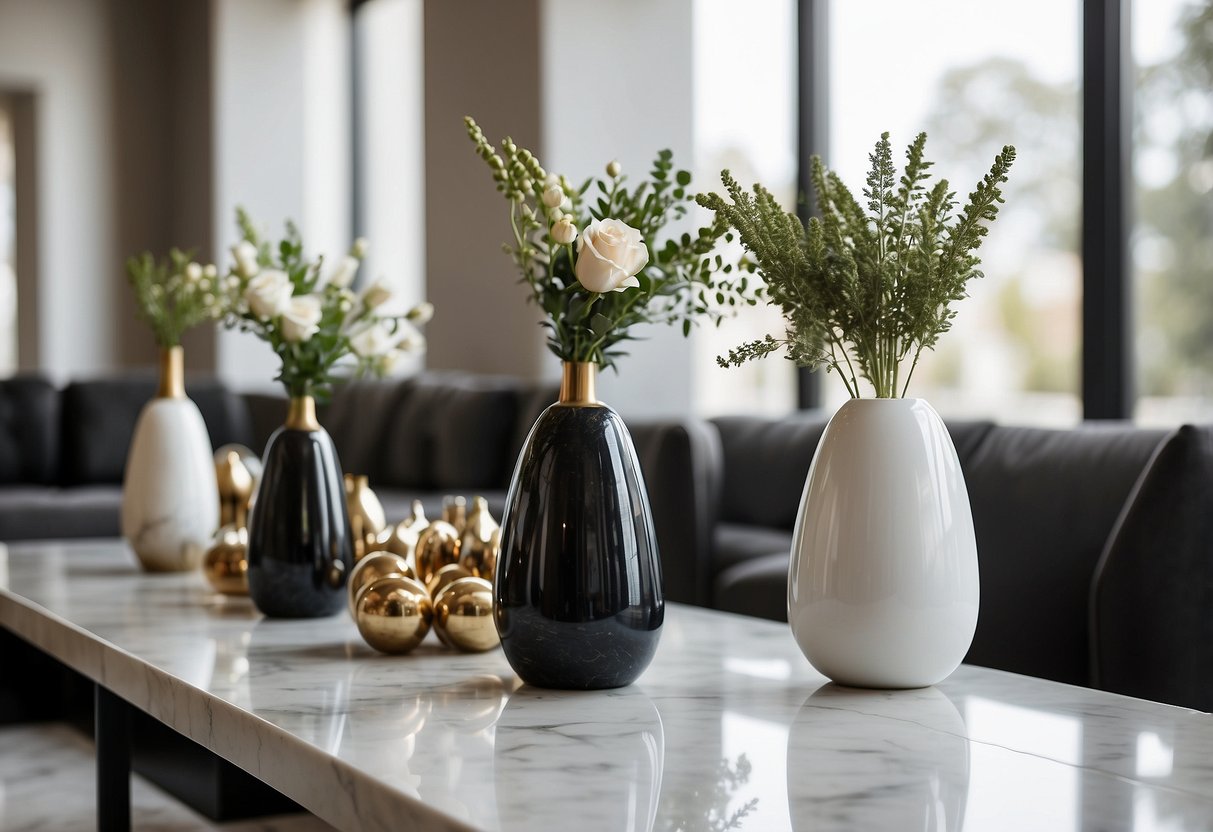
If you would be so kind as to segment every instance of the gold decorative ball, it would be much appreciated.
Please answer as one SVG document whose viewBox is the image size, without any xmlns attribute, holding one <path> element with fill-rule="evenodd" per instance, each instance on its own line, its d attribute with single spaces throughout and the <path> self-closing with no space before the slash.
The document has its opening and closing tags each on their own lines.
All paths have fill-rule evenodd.
<svg viewBox="0 0 1213 832">
<path fill-rule="evenodd" d="M 422 582 L 427 583 L 444 565 L 459 563 L 460 537 L 454 526 L 444 521 L 435 521 L 423 530 L 418 539 L 414 552 L 417 576 Z"/>
<path fill-rule="evenodd" d="M 460 564 L 447 564 L 439 569 L 425 585 L 432 598 L 436 598 L 446 586 L 457 580 L 468 577 L 473 577 L 472 573 Z"/>
<path fill-rule="evenodd" d="M 203 568 L 204 574 L 211 585 L 216 591 L 226 595 L 248 595 L 247 567 L 247 554 L 248 536 L 246 528 L 227 525 L 220 529 L 215 542 L 205 553 Z"/>
<path fill-rule="evenodd" d="M 381 652 L 392 654 L 402 654 L 410 651 L 423 641 L 430 628 L 433 614 L 433 604 L 423 586 L 411 577 L 387 576 L 367 584 L 358 595 L 355 606 L 355 618 L 359 632 L 371 647 Z"/>
<path fill-rule="evenodd" d="M 493 587 L 487 580 L 475 577 L 465 577 L 452 582 L 441 591 L 434 602 L 434 628 L 443 641 L 465 652 L 482 652 L 496 647 L 500 641 L 493 614 Z"/>
<path fill-rule="evenodd" d="M 416 578 L 413 570 L 404 559 L 388 552 L 377 552 L 360 560 L 355 566 L 349 577 L 347 585 L 349 608 L 353 614 L 359 592 L 365 587 L 378 579 L 390 576 Z"/>
</svg>

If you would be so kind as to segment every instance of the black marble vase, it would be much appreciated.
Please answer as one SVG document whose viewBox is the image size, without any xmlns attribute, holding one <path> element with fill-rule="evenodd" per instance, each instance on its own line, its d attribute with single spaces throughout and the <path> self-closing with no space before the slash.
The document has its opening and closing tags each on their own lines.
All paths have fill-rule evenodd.
<svg viewBox="0 0 1213 832">
<path fill-rule="evenodd" d="M 309 397 L 292 398 L 287 422 L 271 436 L 265 452 L 262 477 L 248 522 L 248 592 L 255 606 L 268 617 L 307 618 L 333 615 L 342 610 L 346 604 L 344 587 L 353 563 L 353 549 L 342 472 L 332 440 L 315 419 L 314 401 Z"/>
<path fill-rule="evenodd" d="M 629 433 L 616 411 L 595 401 L 594 365 L 565 363 L 560 401 L 546 409 L 532 428 L 517 463 L 506 502 L 495 583 L 495 615 L 503 650 L 514 671 L 528 684 L 547 688 L 584 689 L 613 688 L 631 684 L 652 661 L 665 615 L 660 562 L 648 498 Z"/>
</svg>

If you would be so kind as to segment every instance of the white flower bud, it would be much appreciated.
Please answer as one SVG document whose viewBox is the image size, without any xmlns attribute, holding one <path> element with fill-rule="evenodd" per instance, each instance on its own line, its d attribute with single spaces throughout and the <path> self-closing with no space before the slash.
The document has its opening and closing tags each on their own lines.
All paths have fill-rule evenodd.
<svg viewBox="0 0 1213 832">
<path fill-rule="evenodd" d="M 434 312 L 434 307 L 432 303 L 424 302 L 415 307 L 407 313 L 406 319 L 418 325 L 423 325 L 427 323 L 432 319 Z"/>
<path fill-rule="evenodd" d="M 218 275 L 217 267 L 213 264 L 208 264 L 203 267 L 203 276 L 210 280 L 215 280 Z"/>
<path fill-rule="evenodd" d="M 189 262 L 185 268 L 184 275 L 187 282 L 192 283 L 196 283 L 202 279 L 203 273 L 201 265 L 195 262 Z"/>
<path fill-rule="evenodd" d="M 543 204 L 549 208 L 557 208 L 564 202 L 565 198 L 564 191 L 557 185 L 553 185 L 546 188 L 543 193 L 542 198 Z"/>
<path fill-rule="evenodd" d="M 247 280 L 257 275 L 260 270 L 257 248 L 250 242 L 245 239 L 231 248 L 235 261 L 235 270 L 239 275 Z"/>
<path fill-rule="evenodd" d="M 331 284 L 340 288 L 348 287 L 352 282 L 359 267 L 358 255 L 347 255 L 338 262 L 333 270 L 328 276 L 325 284 Z"/>
<path fill-rule="evenodd" d="M 576 239 L 578 234 L 578 230 L 570 215 L 564 215 L 561 219 L 554 223 L 551 229 L 551 236 L 554 242 L 560 245 L 571 245 Z"/>
<path fill-rule="evenodd" d="M 607 175 L 613 178 L 618 178 L 621 173 L 621 165 L 617 160 L 613 160 L 607 164 L 606 169 Z"/>
<path fill-rule="evenodd" d="M 369 241 L 364 237 L 359 237 L 355 239 L 351 248 L 351 255 L 357 259 L 361 259 L 365 257 L 369 247 Z"/>
<path fill-rule="evenodd" d="M 199 291 L 208 292 L 211 288 L 211 281 L 204 277 L 198 281 L 197 287 Z"/>
<path fill-rule="evenodd" d="M 545 188 L 549 188 L 553 186 L 559 186 L 561 179 L 561 177 L 555 173 L 548 173 L 544 179 Z"/>
<path fill-rule="evenodd" d="M 365 288 L 361 294 L 360 298 L 364 307 L 368 309 L 373 309 L 382 305 L 391 299 L 392 293 L 389 287 L 382 280 L 378 280 Z"/>
</svg>

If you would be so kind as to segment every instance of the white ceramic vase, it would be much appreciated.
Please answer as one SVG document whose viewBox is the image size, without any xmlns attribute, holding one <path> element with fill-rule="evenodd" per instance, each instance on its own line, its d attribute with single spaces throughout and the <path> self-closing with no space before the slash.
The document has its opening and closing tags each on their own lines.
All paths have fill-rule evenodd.
<svg viewBox="0 0 1213 832">
<path fill-rule="evenodd" d="M 180 347 L 166 350 L 162 360 L 160 392 L 140 412 L 125 467 L 122 507 L 122 533 L 147 571 L 165 572 L 198 569 L 218 525 L 219 513 L 217 484 L 210 440 L 198 407 L 184 395 Z"/>
<path fill-rule="evenodd" d="M 928 403 L 919 399 L 852 399 L 842 406 L 829 423 L 814 456 L 801 501 L 791 553 L 788 589 L 788 619 L 798 644 L 815 669 L 842 685 L 877 688 L 913 688 L 936 684 L 959 666 L 971 643 L 977 621 L 979 597 L 978 563 L 970 504 L 956 451 L 942 420 Z"/>
</svg>

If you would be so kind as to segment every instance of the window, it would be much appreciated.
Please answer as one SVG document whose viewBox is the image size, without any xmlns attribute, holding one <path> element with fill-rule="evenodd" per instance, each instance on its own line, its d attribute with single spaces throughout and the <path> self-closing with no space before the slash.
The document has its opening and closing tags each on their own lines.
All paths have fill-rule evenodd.
<svg viewBox="0 0 1213 832">
<path fill-rule="evenodd" d="M 720 171 L 727 167 L 745 186 L 760 180 L 787 206 L 796 205 L 796 6 L 794 0 L 753 0 L 744 4 L 699 0 L 694 5 L 695 160 L 693 172 L 698 190 L 720 191 Z M 792 363 L 775 356 L 739 368 L 721 369 L 715 357 L 744 342 L 782 331 L 782 318 L 777 309 L 764 305 L 745 309 L 716 329 L 707 324 L 694 334 L 695 411 L 704 417 L 738 412 L 783 415 L 796 407 L 796 368 Z"/>
<path fill-rule="evenodd" d="M 1132 251 L 1135 303 L 1135 352 L 1138 394 L 1135 417 L 1142 423 L 1171 423 L 1213 420 L 1213 98 L 1213 5 L 1180 0 L 1133 4 L 1133 50 L 1136 69 L 1134 184 L 1135 218 Z"/>
<path fill-rule="evenodd" d="M 1076 2 L 1025 0 L 1008 13 L 992 16 L 986 6 L 958 0 L 924 0 L 915 4 L 886 0 L 850 0 L 831 3 L 829 17 L 829 164 L 858 192 L 868 170 L 868 155 L 882 132 L 889 131 L 900 164 L 906 147 L 920 129 L 928 133 L 927 151 L 935 176 L 949 178 L 961 203 L 1003 144 L 1014 144 L 1018 152 L 998 224 L 979 252 L 985 278 L 973 281 L 952 328 L 933 353 L 925 353 L 914 372 L 910 394 L 929 399 L 945 416 L 994 417 L 1006 422 L 1066 424 L 1080 419 L 1079 372 L 1082 269 L 1079 256 L 1080 186 L 1079 8 Z M 823 405 L 832 410 L 847 397 L 841 382 L 828 374 L 822 388 Z"/>
</svg>

